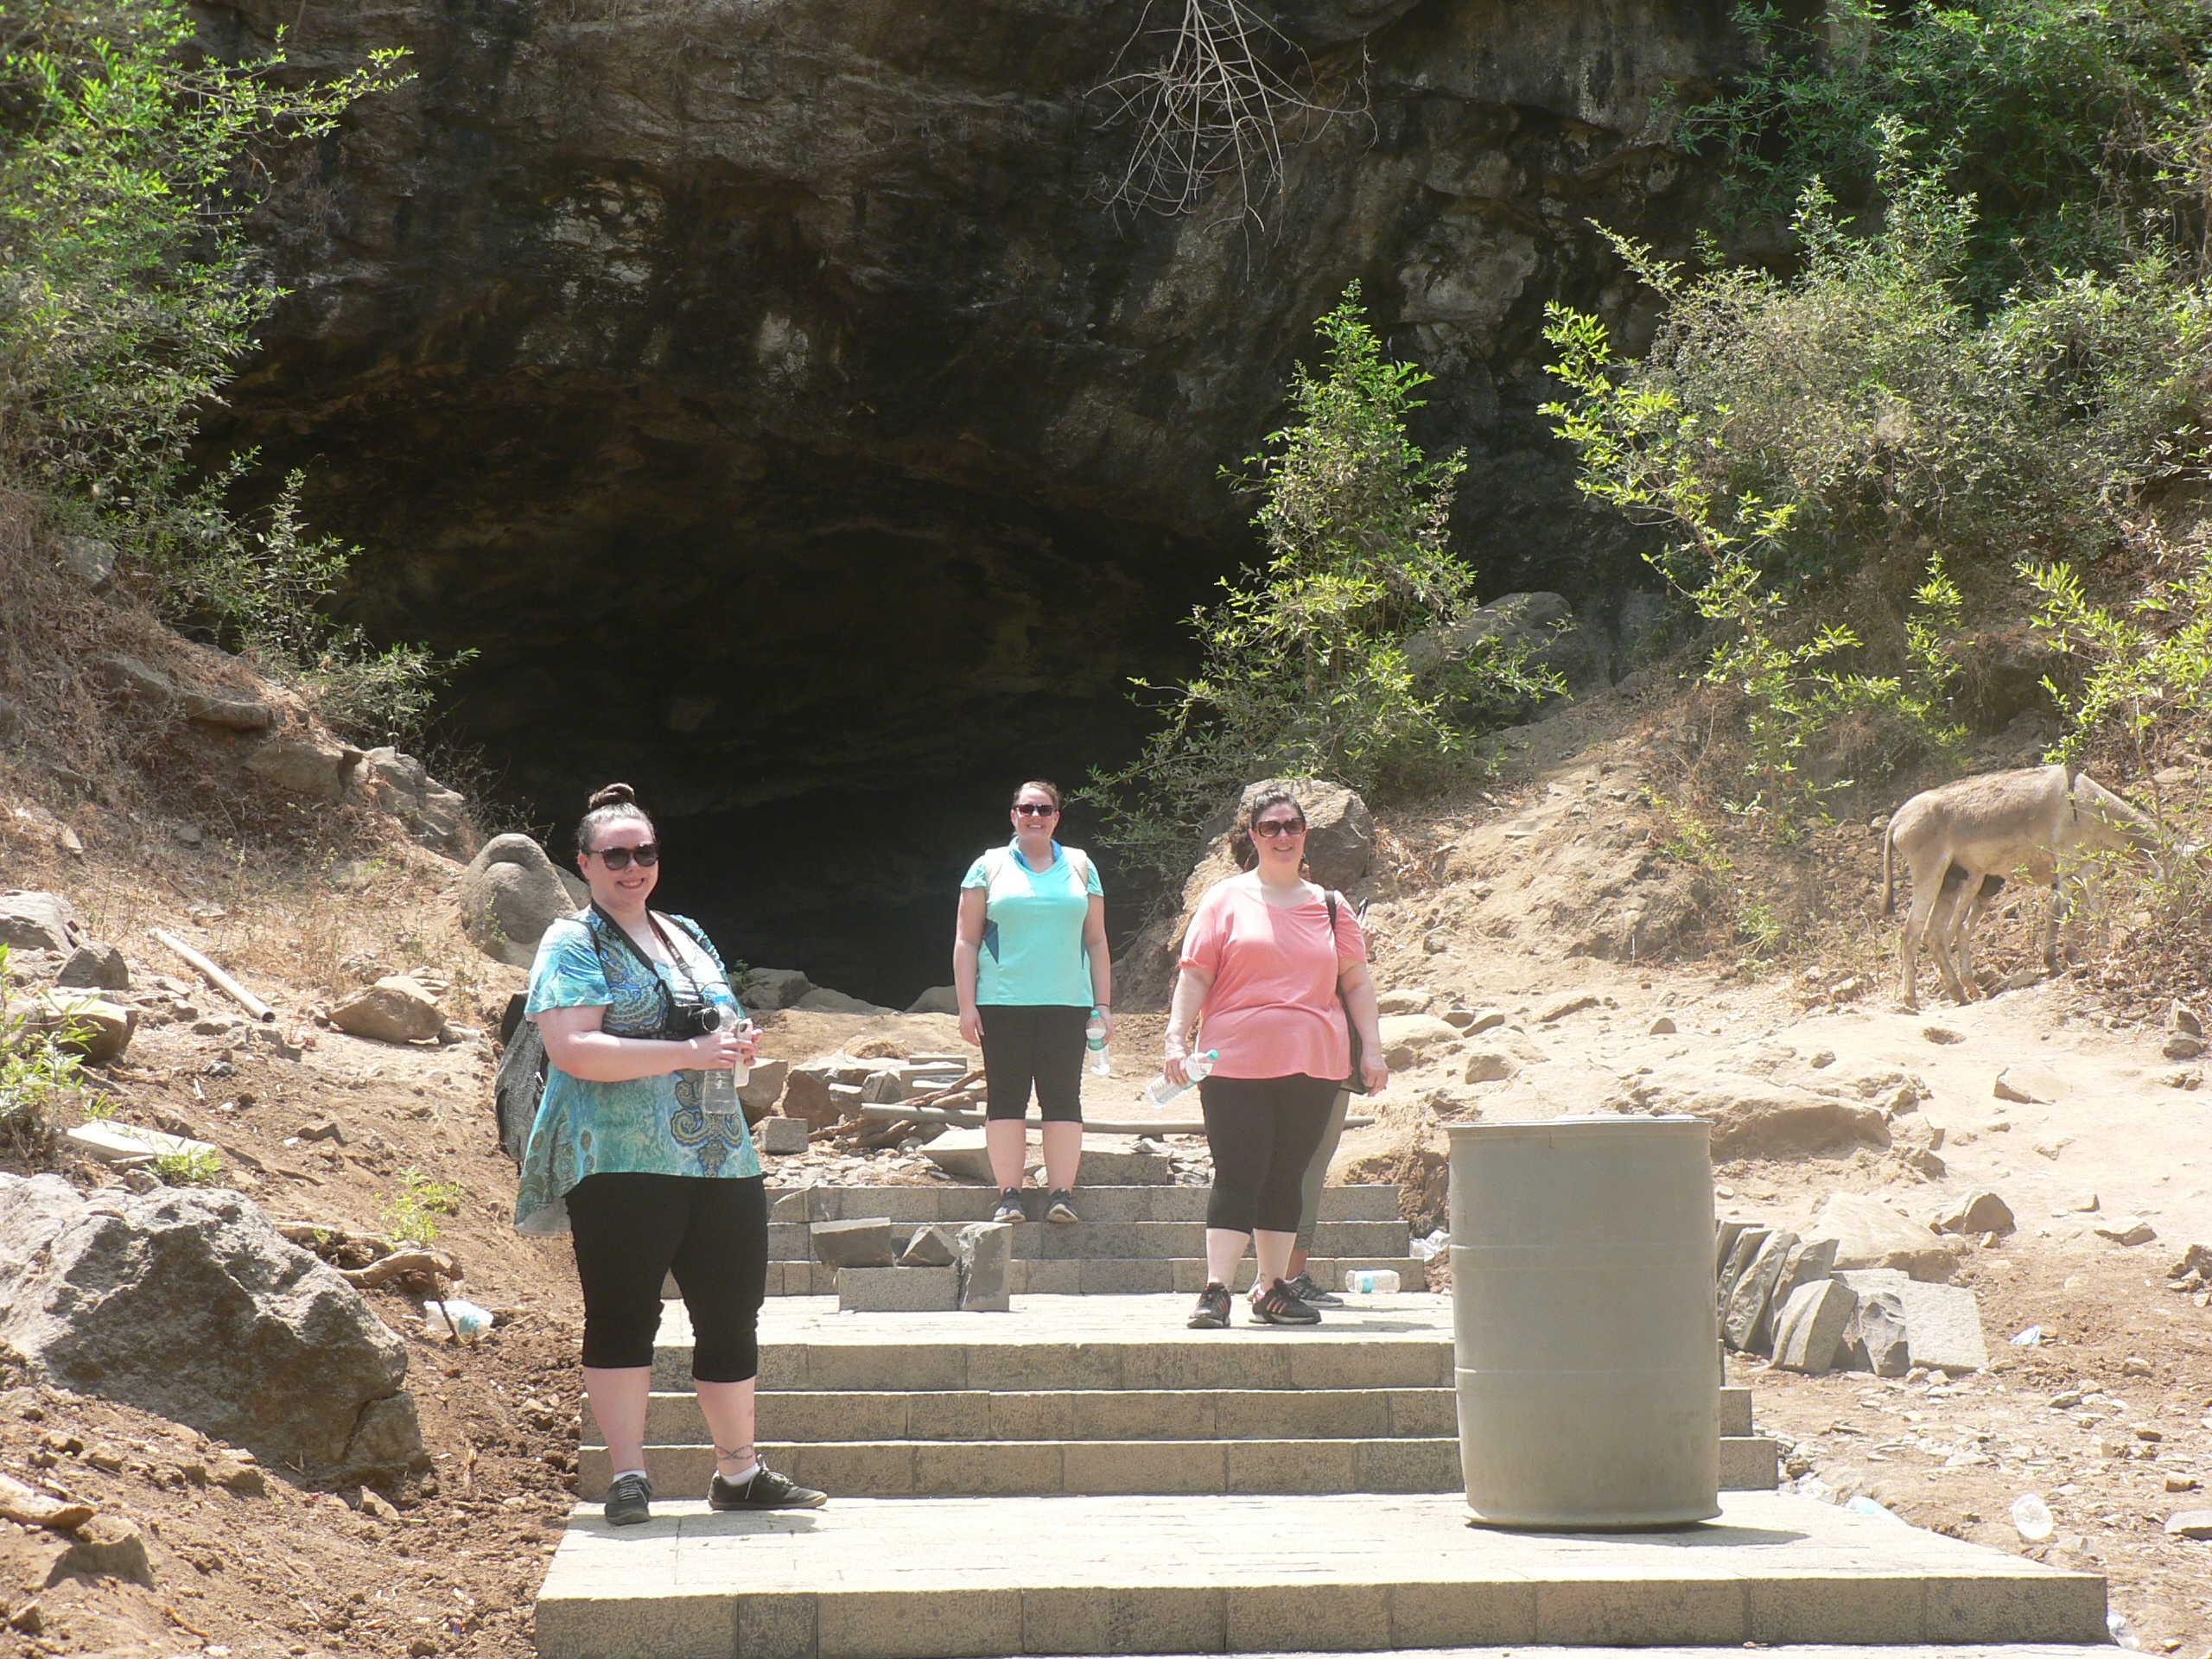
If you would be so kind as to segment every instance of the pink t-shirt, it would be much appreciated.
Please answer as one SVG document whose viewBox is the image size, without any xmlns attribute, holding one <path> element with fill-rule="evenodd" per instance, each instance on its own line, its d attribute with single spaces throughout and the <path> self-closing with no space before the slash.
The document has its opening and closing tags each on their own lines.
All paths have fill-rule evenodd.
<svg viewBox="0 0 2212 1659">
<path fill-rule="evenodd" d="M 1336 985 L 1344 963 L 1366 961 L 1364 938 L 1351 906 L 1339 897 L 1335 938 L 1332 942 L 1323 890 L 1308 883 L 1300 903 L 1278 909 L 1262 897 L 1257 874 L 1249 872 L 1217 883 L 1201 899 L 1184 941 L 1179 964 L 1212 976 L 1193 1052 L 1219 1050 L 1216 1075 L 1247 1079 L 1303 1074 L 1323 1078 L 1344 1078 L 1351 1069 L 1349 1033 Z"/>
</svg>

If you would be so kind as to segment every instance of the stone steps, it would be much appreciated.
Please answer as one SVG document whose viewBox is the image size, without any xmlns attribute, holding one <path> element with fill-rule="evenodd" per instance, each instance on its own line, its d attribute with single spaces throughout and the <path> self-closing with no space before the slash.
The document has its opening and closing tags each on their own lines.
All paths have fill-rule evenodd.
<svg viewBox="0 0 2212 1659">
<path fill-rule="evenodd" d="M 1194 1297 L 1207 1281 L 1203 1257 L 1187 1256 L 1156 1261 L 1133 1260 L 1017 1259 L 1011 1263 L 1007 1287 L 1013 1294 L 1107 1295 L 1173 1294 Z M 1426 1263 L 1408 1255 L 1315 1256 L 1309 1260 L 1308 1268 L 1320 1283 L 1341 1287 L 1345 1268 L 1388 1269 L 1398 1272 L 1402 1287 L 1417 1290 L 1424 1287 Z M 837 1269 L 817 1262 L 770 1262 L 766 1293 L 772 1297 L 836 1295 Z M 1249 1289 L 1257 1268 L 1249 1255 L 1233 1277 L 1230 1288 L 1240 1293 Z M 677 1294 L 672 1280 L 664 1286 L 664 1296 L 672 1300 Z"/>
<path fill-rule="evenodd" d="M 1155 1261 L 1204 1255 L 1206 1229 L 1202 1221 L 1101 1223 L 1086 1220 L 1076 1224 L 1058 1224 L 1029 1222 L 1013 1224 L 1013 1256 L 1018 1260 L 1087 1260 Z M 1313 1251 L 1319 1255 L 1403 1258 L 1410 1253 L 1409 1230 L 1405 1222 L 1320 1222 L 1315 1228 Z M 801 1262 L 813 1260 L 812 1227 L 806 1224 L 770 1224 L 769 1261 Z M 925 1224 L 894 1223 L 895 1236 Z"/>
<path fill-rule="evenodd" d="M 1802 1497 L 1730 1494 L 1718 1522 L 1656 1533 L 1542 1535 L 1468 1527 L 1459 1495 L 1241 1495 L 835 1499 L 821 1511 L 712 1516 L 701 1503 L 658 1503 L 649 1523 L 612 1530 L 588 1505 L 572 1518 L 535 1605 L 540 1659 L 988 1659 L 1019 1654 L 1273 1654 L 1545 1645 L 1741 1647 L 1747 1644 L 2098 1643 L 2105 1637 L 2105 1581 Z"/>
<path fill-rule="evenodd" d="M 881 1217 L 904 1223 L 982 1221 L 990 1219 L 998 1195 L 988 1185 L 935 1185 L 768 1188 L 771 1224 Z M 1118 1186 L 1079 1186 L 1073 1196 L 1086 1224 L 1204 1222 L 1209 1193 L 1202 1185 L 1150 1185 Z M 1399 1189 L 1393 1185 L 1325 1187 L 1319 1222 L 1398 1222 Z M 1047 1194 L 1033 1188 L 1023 1193 L 1030 1220 L 1041 1222 Z"/>
</svg>

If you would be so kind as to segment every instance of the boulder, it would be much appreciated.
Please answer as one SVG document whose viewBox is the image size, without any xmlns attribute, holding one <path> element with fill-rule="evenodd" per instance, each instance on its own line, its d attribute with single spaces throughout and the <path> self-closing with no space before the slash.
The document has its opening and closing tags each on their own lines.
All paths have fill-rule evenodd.
<svg viewBox="0 0 2212 1659">
<path fill-rule="evenodd" d="M 739 994 L 740 1001 L 749 1011 L 767 1011 L 792 1007 L 814 988 L 804 973 L 793 969 L 754 968 L 748 969 Z"/>
<path fill-rule="evenodd" d="M 276 723 L 276 711 L 271 704 L 246 690 L 227 687 L 218 687 L 202 690 L 187 690 L 181 694 L 181 706 L 187 721 L 226 730 L 242 732 L 266 732 Z"/>
<path fill-rule="evenodd" d="M 330 1023 L 350 1034 L 383 1041 L 399 1043 L 435 1039 L 445 1024 L 435 999 L 418 982 L 406 976 L 389 976 L 330 1010 Z"/>
<path fill-rule="evenodd" d="M 510 965 L 527 969 L 533 965 L 538 940 L 555 919 L 581 909 L 543 847 L 529 836 L 512 833 L 497 836 L 479 850 L 459 879 L 457 899 L 463 931 L 482 952 Z"/>
<path fill-rule="evenodd" d="M 96 594 L 105 591 L 111 584 L 118 555 L 114 543 L 99 538 L 72 534 L 57 539 L 55 559 L 57 566 Z"/>
<path fill-rule="evenodd" d="M 909 1267 L 939 1267 L 954 1265 L 959 1257 L 959 1243 L 956 1234 L 947 1227 L 928 1224 L 916 1229 L 899 1258 L 899 1265 Z"/>
<path fill-rule="evenodd" d="M 312 1254 L 283 1240 L 253 1203 L 232 1191 L 158 1188 L 142 1196 L 105 1190 L 88 1198 L 57 1176 L 0 1177 L 0 1334 L 37 1382 L 116 1399 L 253 1451 L 263 1462 L 293 1465 L 318 1474 L 346 1472 L 359 1438 L 385 1464 L 421 1465 L 423 1453 L 406 1395 L 407 1349 L 355 1289 Z"/>
<path fill-rule="evenodd" d="M 950 984 L 927 988 L 905 1010 L 908 1014 L 958 1014 L 957 988 Z"/>
<path fill-rule="evenodd" d="M 343 800 L 358 766 L 365 757 L 361 750 L 316 735 L 288 734 L 269 737 L 255 747 L 244 761 L 247 772 L 283 791 L 334 803 Z"/>
<path fill-rule="evenodd" d="M 739 1086 L 738 1094 L 741 1108 L 749 1122 L 758 1122 L 773 1112 L 785 1092 L 791 1069 L 789 1063 L 783 1059 L 757 1060 L 750 1067 L 747 1081 Z"/>
<path fill-rule="evenodd" d="M 1377 998 L 1378 1014 L 1384 1016 L 1422 1014 L 1429 1012 L 1434 1001 L 1434 994 L 1425 987 L 1396 988 L 1380 993 Z"/>
<path fill-rule="evenodd" d="M 0 893 L 0 943 L 13 949 L 48 951 L 65 957 L 73 950 L 81 937 L 82 923 L 66 897 L 43 891 L 18 889 Z"/>
<path fill-rule="evenodd" d="M 365 780 L 383 810 L 399 818 L 420 842 L 440 850 L 458 851 L 465 837 L 466 797 L 437 783 L 420 760 L 387 746 L 367 751 L 363 765 Z"/>
<path fill-rule="evenodd" d="M 1715 1162 L 1746 1158 L 1793 1158 L 1866 1146 L 1887 1147 L 1891 1136 L 1885 1112 L 1873 1106 L 1760 1077 L 1679 1065 L 1632 1079 L 1605 1099 L 1612 1109 L 1681 1113 L 1700 1117 L 1712 1124 L 1711 1153 Z"/>
<path fill-rule="evenodd" d="M 1834 1192 L 1826 1198 L 1804 1236 L 1808 1239 L 1834 1239 L 1838 1247 L 1834 1260 L 1836 1269 L 1893 1268 L 1923 1282 L 1944 1282 L 1956 1266 L 1958 1246 L 1902 1216 L 1874 1198 L 1860 1194 Z"/>
<path fill-rule="evenodd" d="M 1469 1052 L 1464 1071 L 1464 1081 L 1470 1084 L 1509 1080 L 1520 1071 L 1520 1062 L 1500 1048 L 1481 1047 Z"/>
<path fill-rule="evenodd" d="M 95 658 L 90 665 L 92 677 L 105 688 L 128 700 L 159 704 L 173 701 L 176 695 L 176 685 L 167 674 L 131 656 L 117 653 Z"/>
<path fill-rule="evenodd" d="M 1367 874 L 1372 858 L 1375 832 L 1372 817 L 1362 797 L 1345 786 L 1307 779 L 1267 779 L 1250 784 L 1242 792 L 1236 807 L 1205 826 L 1222 854 L 1223 874 L 1234 872 L 1234 864 L 1226 857 L 1227 836 L 1245 804 L 1268 789 L 1287 788 L 1298 798 L 1308 822 L 1306 854 L 1312 880 L 1325 887 L 1343 893 Z M 1185 885 L 1186 909 L 1194 906 L 1205 887 L 1194 895 Z"/>
<path fill-rule="evenodd" d="M 1998 1195 L 1989 1191 L 1976 1191 L 1949 1206 L 1935 1224 L 1935 1231 L 1949 1234 L 1979 1236 L 1993 1233 L 2004 1234 L 2015 1230 L 2015 1217 L 2008 1205 Z"/>
<path fill-rule="evenodd" d="M 804 1012 L 827 1014 L 870 1015 L 896 1012 L 835 990 L 817 988 L 810 990 L 789 1006 Z"/>
<path fill-rule="evenodd" d="M 121 951 L 111 944 L 94 941 L 78 946 L 63 963 L 55 981 L 58 987 L 126 990 L 130 987 L 129 967 Z"/>
<path fill-rule="evenodd" d="M 21 1014 L 30 1027 L 61 1034 L 60 1047 L 80 1056 L 89 1065 L 105 1065 L 120 1057 L 134 1035 L 138 1017 L 137 1010 L 83 990 L 54 990 L 43 992 L 30 1004 L 10 1007 L 10 1015 Z"/>
<path fill-rule="evenodd" d="M 1856 1333 L 1853 1341 L 1857 1355 L 1863 1359 L 1864 1368 L 1879 1376 L 1891 1377 L 1904 1376 L 1910 1367 L 1904 1308 L 1900 1296 L 1893 1291 L 1878 1291 L 1861 1298 L 1854 1317 Z"/>
<path fill-rule="evenodd" d="M 1773 1363 L 1776 1368 L 1811 1376 L 1822 1376 L 1831 1370 L 1859 1303 L 1857 1294 L 1847 1285 L 1830 1278 L 1799 1286 L 1789 1295 L 1775 1323 Z"/>
<path fill-rule="evenodd" d="M 1404 1071 L 1416 1065 L 1427 1050 L 1447 1045 L 1457 1046 L 1463 1037 L 1459 1030 L 1444 1020 L 1427 1014 L 1386 1014 L 1379 1019 L 1378 1028 L 1386 1064 L 1394 1071 Z"/>
<path fill-rule="evenodd" d="M 842 1120 L 842 1104 L 831 1095 L 830 1081 L 820 1073 L 801 1067 L 790 1071 L 779 1109 L 783 1116 L 803 1120 L 810 1130 L 829 1127 Z"/>
</svg>

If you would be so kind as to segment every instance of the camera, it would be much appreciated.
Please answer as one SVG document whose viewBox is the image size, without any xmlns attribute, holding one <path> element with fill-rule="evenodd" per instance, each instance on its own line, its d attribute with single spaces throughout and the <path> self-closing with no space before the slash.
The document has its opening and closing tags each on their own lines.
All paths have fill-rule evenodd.
<svg viewBox="0 0 2212 1659">
<path fill-rule="evenodd" d="M 715 1003 L 696 996 L 671 995 L 670 1008 L 664 1027 L 664 1036 L 669 1039 L 683 1041 L 719 1030 L 720 1011 Z"/>
</svg>

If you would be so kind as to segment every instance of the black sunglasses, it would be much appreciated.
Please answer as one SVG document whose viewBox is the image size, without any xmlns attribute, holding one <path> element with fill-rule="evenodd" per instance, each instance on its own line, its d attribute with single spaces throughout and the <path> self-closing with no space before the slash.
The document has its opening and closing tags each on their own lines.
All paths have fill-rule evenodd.
<svg viewBox="0 0 2212 1659">
<path fill-rule="evenodd" d="M 1047 804 L 1018 803 L 1013 809 L 1015 813 L 1024 816 L 1045 817 L 1056 815 L 1060 810 L 1057 807 Z"/>
<path fill-rule="evenodd" d="M 648 842 L 632 848 L 615 847 L 596 852 L 607 869 L 618 872 L 628 868 L 633 860 L 641 868 L 653 868 L 659 862 L 660 850 L 657 843 Z"/>
<path fill-rule="evenodd" d="M 1253 823 L 1250 827 L 1252 834 L 1263 838 L 1271 839 L 1305 833 L 1308 826 L 1302 821 L 1265 820 Z"/>
</svg>

